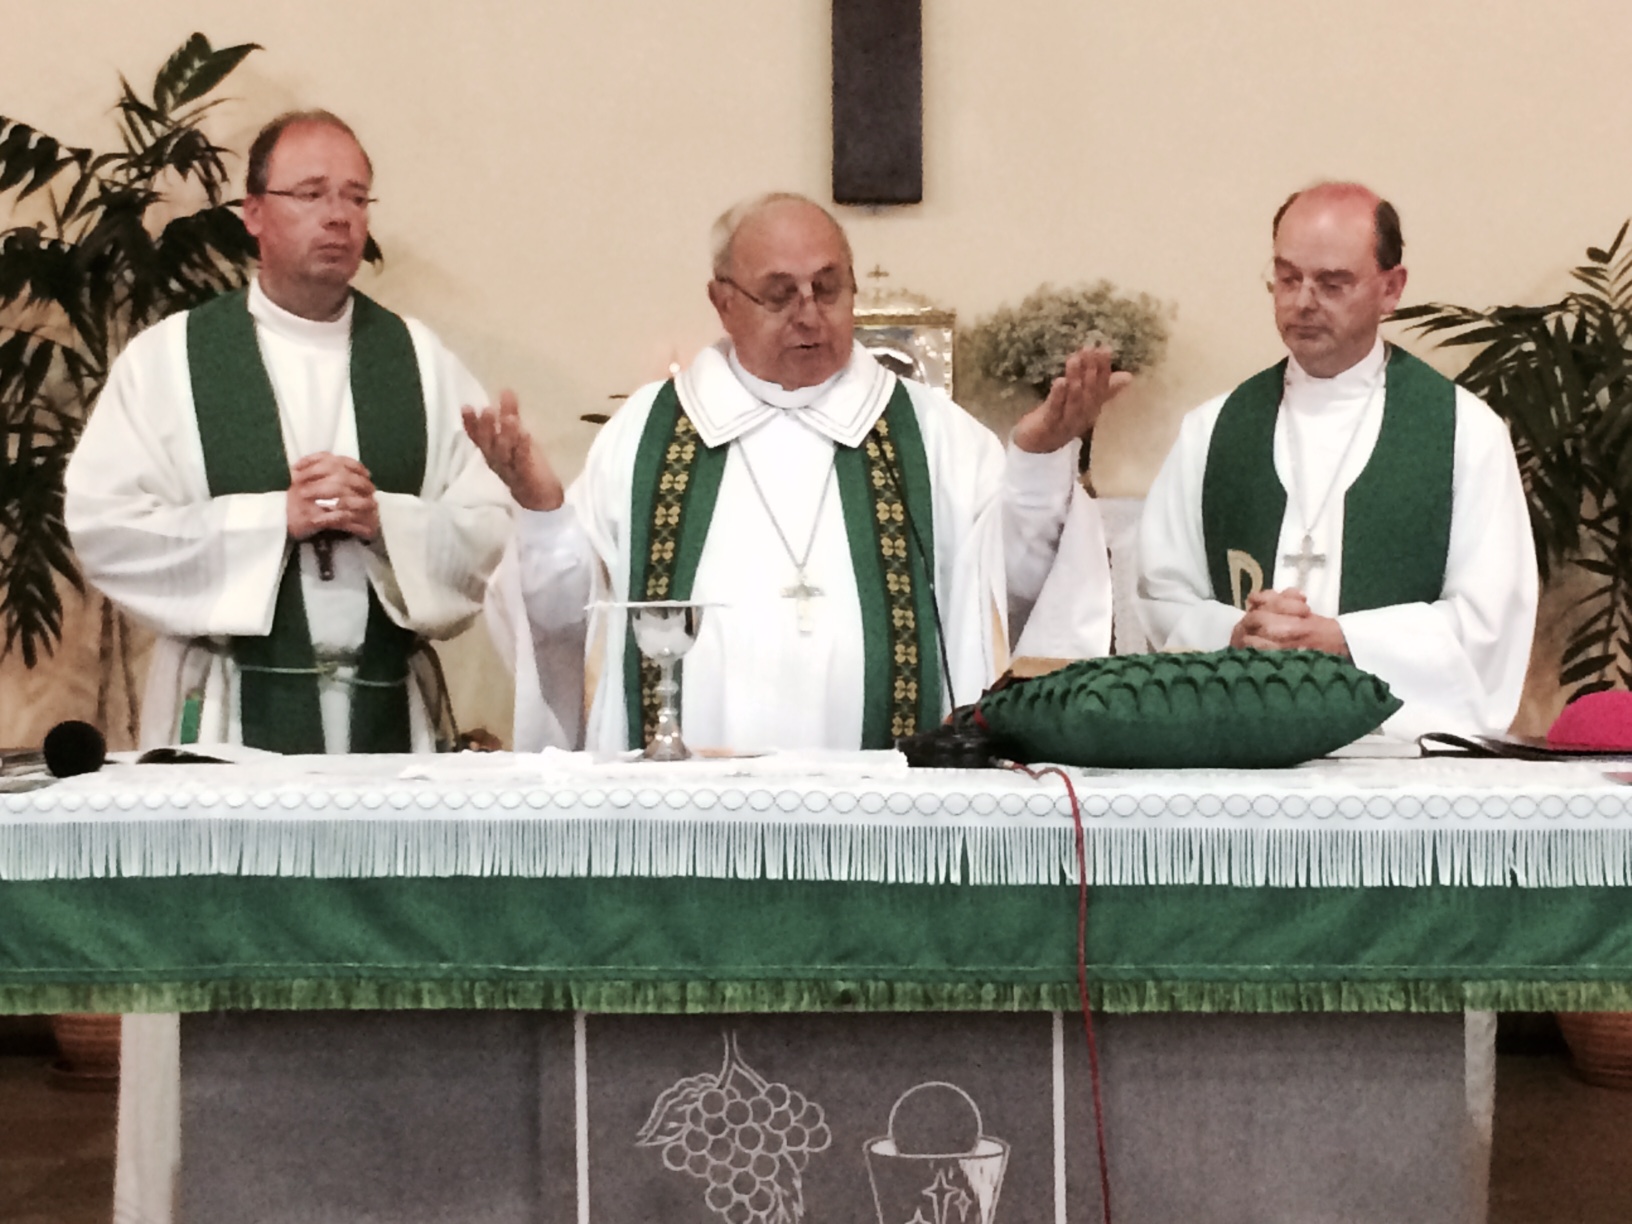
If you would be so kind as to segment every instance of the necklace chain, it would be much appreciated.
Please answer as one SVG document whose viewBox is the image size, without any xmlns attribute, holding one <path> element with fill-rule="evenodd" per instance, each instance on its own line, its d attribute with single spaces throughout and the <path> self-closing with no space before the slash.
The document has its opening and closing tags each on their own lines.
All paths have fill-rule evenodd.
<svg viewBox="0 0 1632 1224">
<path fill-rule="evenodd" d="M 748 457 L 746 449 L 739 445 L 738 450 L 753 488 L 773 528 L 789 559 L 794 564 L 799 580 L 803 582 L 807 565 L 813 549 L 829 487 L 835 483 L 832 478 L 836 462 L 836 448 L 824 477 L 809 537 L 802 555 L 796 554 L 783 528 L 772 509 Z"/>
<path fill-rule="evenodd" d="M 1288 411 L 1287 418 L 1292 452 L 1290 467 L 1297 510 L 1303 525 L 1305 537 L 1309 538 L 1328 507 L 1345 470 L 1358 438 L 1363 429 L 1379 391 L 1383 386 L 1387 368 L 1386 352 L 1383 366 L 1373 378 L 1354 427 L 1328 483 L 1325 493 L 1312 518 L 1306 513 L 1301 468 L 1303 454 L 1296 413 Z"/>
</svg>

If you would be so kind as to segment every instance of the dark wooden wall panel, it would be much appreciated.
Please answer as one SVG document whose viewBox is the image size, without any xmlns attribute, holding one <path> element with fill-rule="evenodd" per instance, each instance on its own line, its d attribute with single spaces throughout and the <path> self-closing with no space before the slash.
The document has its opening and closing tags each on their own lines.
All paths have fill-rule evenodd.
<svg viewBox="0 0 1632 1224">
<path fill-rule="evenodd" d="M 842 204 L 912 204 L 922 200 L 922 38 L 920 0 L 832 0 L 833 104 L 833 197 Z"/>
</svg>

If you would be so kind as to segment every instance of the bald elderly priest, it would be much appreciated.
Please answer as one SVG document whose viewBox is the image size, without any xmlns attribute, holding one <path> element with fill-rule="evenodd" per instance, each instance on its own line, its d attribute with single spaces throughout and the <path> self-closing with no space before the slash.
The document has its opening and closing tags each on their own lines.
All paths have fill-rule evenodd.
<svg viewBox="0 0 1632 1224">
<path fill-rule="evenodd" d="M 1379 324 L 1396 308 L 1407 280 L 1399 221 L 1393 206 L 1357 184 L 1325 183 L 1294 195 L 1274 217 L 1272 282 L 1276 323 L 1290 356 L 1190 414 L 1147 499 L 1141 530 L 1141 605 L 1157 648 L 1314 648 L 1345 656 L 1386 681 L 1405 704 L 1382 728 L 1405 739 L 1436 730 L 1473 734 L 1505 732 L 1521 698 L 1536 614 L 1538 573 L 1524 495 L 1507 427 L 1477 398 L 1379 337 Z"/>
<path fill-rule="evenodd" d="M 518 524 L 519 579 L 497 600 L 501 641 L 516 643 L 518 747 L 573 743 L 584 672 L 584 599 L 698 599 L 712 604 L 682 673 L 682 718 L 692 746 L 736 749 L 888 747 L 896 737 L 939 723 L 952 701 L 971 702 L 998 671 L 1023 621 L 1023 654 L 1102 655 L 1110 642 L 1108 562 L 1097 510 L 1077 482 L 1077 442 L 1127 376 L 1112 374 L 1104 351 L 1076 353 L 1044 402 L 1017 425 L 1007 455 L 997 438 L 938 391 L 890 373 L 854 340 L 852 255 L 844 230 L 826 210 L 803 196 L 771 193 L 729 210 L 716 225 L 710 298 L 727 335 L 672 380 L 640 389 L 602 430 L 578 479 L 567 494 L 509 405 L 468 416 L 467 428 L 525 509 Z M 616 613 L 588 661 L 599 677 L 588 719 L 587 745 L 604 751 L 640 746 L 655 717 L 654 682 Z"/>
<path fill-rule="evenodd" d="M 159 634 L 141 715 L 143 744 L 234 742 L 285 752 L 395 752 L 431 748 L 436 701 L 419 645 L 460 632 L 474 616 L 509 529 L 509 497 L 462 432 L 458 408 L 486 398 L 473 376 L 421 323 L 398 317 L 350 288 L 367 240 L 372 168 L 350 128 L 326 111 L 283 115 L 265 128 L 251 147 L 243 215 L 259 247 L 259 274 L 248 288 L 162 322 L 137 337 L 118 359 L 67 471 L 66 521 L 88 579 Z"/>
</svg>

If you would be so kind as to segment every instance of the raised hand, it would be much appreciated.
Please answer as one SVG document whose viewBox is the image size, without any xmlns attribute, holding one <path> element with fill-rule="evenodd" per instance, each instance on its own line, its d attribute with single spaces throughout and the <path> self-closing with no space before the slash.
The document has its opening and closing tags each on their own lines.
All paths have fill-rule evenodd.
<svg viewBox="0 0 1632 1224">
<path fill-rule="evenodd" d="M 497 408 L 463 406 L 462 414 L 465 431 L 491 468 L 504 482 L 519 505 L 529 510 L 555 510 L 564 502 L 564 489 L 544 454 L 521 422 L 517 398 L 511 390 L 502 390 Z"/>
<path fill-rule="evenodd" d="M 1105 405 L 1132 382 L 1132 373 L 1111 371 L 1112 356 L 1109 350 L 1099 346 L 1083 347 L 1067 359 L 1064 376 L 1055 379 L 1045 400 L 1020 420 L 1013 431 L 1013 440 L 1020 449 L 1035 453 L 1048 453 L 1059 449 L 1092 429 Z"/>
<path fill-rule="evenodd" d="M 374 487 L 368 470 L 357 460 L 324 451 L 302 457 L 291 466 L 291 481 L 286 500 L 288 533 L 295 540 L 306 540 L 323 531 L 341 532 L 368 543 L 379 533 L 379 519 Z"/>
</svg>

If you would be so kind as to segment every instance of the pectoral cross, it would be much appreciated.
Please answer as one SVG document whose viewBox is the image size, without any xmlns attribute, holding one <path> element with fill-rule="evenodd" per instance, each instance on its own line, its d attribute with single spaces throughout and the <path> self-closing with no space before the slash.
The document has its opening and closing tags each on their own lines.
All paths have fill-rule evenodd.
<svg viewBox="0 0 1632 1224">
<path fill-rule="evenodd" d="M 799 631 L 803 634 L 811 634 L 814 628 L 811 604 L 811 600 L 824 594 L 822 590 L 810 584 L 804 570 L 801 568 L 796 571 L 796 583 L 782 590 L 781 594 L 783 598 L 795 599 L 797 603 L 797 620 Z"/>
<path fill-rule="evenodd" d="M 1313 551 L 1312 536 L 1306 532 L 1303 537 L 1299 553 L 1282 554 L 1281 562 L 1293 564 L 1297 570 L 1296 586 L 1300 591 L 1305 588 L 1310 571 L 1315 568 L 1324 568 L 1327 558 L 1325 554 L 1318 554 Z"/>
</svg>

